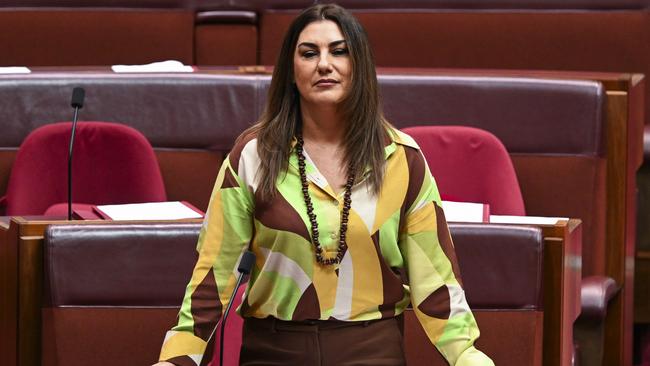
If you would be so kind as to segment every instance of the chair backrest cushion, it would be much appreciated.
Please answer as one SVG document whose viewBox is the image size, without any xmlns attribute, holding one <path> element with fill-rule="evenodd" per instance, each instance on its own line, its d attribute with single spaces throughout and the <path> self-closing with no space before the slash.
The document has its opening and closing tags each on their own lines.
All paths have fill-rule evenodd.
<svg viewBox="0 0 650 366">
<path fill-rule="evenodd" d="M 453 201 L 485 203 L 490 204 L 490 213 L 505 215 L 525 215 L 523 198 L 512 162 L 508 153 L 499 139 L 489 132 L 475 128 L 460 126 L 418 126 L 403 129 L 403 131 L 412 136 L 419 145 L 436 180 L 443 199 Z"/>
<path fill-rule="evenodd" d="M 98 122 L 79 122 L 76 129 L 72 162 L 73 202 L 96 204 L 114 204 L 165 201 L 166 197 L 160 169 L 151 146 L 145 137 L 132 127 L 116 123 Z M 69 144 L 71 133 L 71 123 L 63 122 L 46 125 L 36 129 L 25 139 L 18 152 L 11 174 L 7 190 L 7 214 L 13 215 L 43 214 L 50 205 L 67 201 L 67 171 Z"/>
</svg>

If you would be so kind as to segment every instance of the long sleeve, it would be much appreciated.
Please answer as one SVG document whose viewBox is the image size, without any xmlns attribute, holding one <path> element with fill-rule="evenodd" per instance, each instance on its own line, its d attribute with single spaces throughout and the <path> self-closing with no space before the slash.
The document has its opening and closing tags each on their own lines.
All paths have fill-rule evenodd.
<svg viewBox="0 0 650 366">
<path fill-rule="evenodd" d="M 413 309 L 428 337 L 450 364 L 454 366 L 493 366 L 494 364 L 488 357 L 474 347 L 474 342 L 479 336 L 479 329 L 465 298 L 457 262 L 455 252 L 441 206 L 440 198 L 435 182 L 425 163 L 414 164 L 425 172 L 415 175 L 420 177 L 419 190 L 415 199 L 410 202 L 406 215 L 406 220 L 401 236 L 400 245 L 403 255 L 406 260 L 411 294 L 411 301 Z"/>
<path fill-rule="evenodd" d="M 236 280 L 235 268 L 243 252 L 250 242 L 253 230 L 253 197 L 249 189 L 237 173 L 238 162 L 230 155 L 223 163 L 217 178 L 197 245 L 198 257 L 191 279 L 187 287 L 179 314 L 177 325 L 167 333 L 160 354 L 160 360 L 168 361 L 181 366 L 189 365 L 194 366 L 200 365 L 207 342 L 221 315 L 230 300 Z"/>
</svg>

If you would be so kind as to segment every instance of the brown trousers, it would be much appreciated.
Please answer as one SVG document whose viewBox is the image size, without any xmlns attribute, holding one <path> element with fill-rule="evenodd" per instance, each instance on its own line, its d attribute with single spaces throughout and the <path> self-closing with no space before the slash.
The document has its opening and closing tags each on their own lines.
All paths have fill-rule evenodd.
<svg viewBox="0 0 650 366">
<path fill-rule="evenodd" d="M 382 366 L 405 366 L 402 335 L 397 318 L 362 322 L 322 321 L 309 321 L 295 322 L 283 321 L 272 318 L 261 319 L 245 318 L 244 322 L 243 337 L 240 359 L 240 366 Z"/>
</svg>

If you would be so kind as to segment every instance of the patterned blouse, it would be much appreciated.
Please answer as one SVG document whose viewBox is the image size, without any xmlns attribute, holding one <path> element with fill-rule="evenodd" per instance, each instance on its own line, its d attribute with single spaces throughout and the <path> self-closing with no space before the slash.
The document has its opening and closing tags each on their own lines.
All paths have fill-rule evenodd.
<svg viewBox="0 0 650 366">
<path fill-rule="evenodd" d="M 256 174 L 260 161 L 257 151 L 257 141 L 253 136 L 238 142 L 224 162 L 218 176 L 197 246 L 199 257 L 186 291 L 177 324 L 165 337 L 160 358 L 178 365 L 199 365 L 209 337 L 231 297 L 237 276 L 236 268 L 243 252 L 250 246 L 256 256 L 247 291 L 238 312 L 244 317 L 264 318 L 270 316 L 283 320 L 334 319 L 346 321 L 361 321 L 393 317 L 402 313 L 410 302 L 429 339 L 452 365 L 493 366 L 492 361 L 472 346 L 480 333 L 465 298 L 454 250 L 440 204 L 440 197 L 434 180 L 418 147 L 412 138 L 397 130 L 391 130 L 391 142 L 385 148 L 386 172 L 380 195 L 372 194 L 365 174 L 352 187 L 352 204 L 349 216 L 347 238 L 348 247 L 339 266 L 323 266 L 317 263 L 310 237 L 310 223 L 302 194 L 296 154 L 291 152 L 287 173 L 278 177 L 277 194 L 272 202 L 261 203 L 255 193 L 258 185 Z M 343 194 L 336 194 L 305 152 L 309 191 L 317 218 L 320 242 L 327 257 L 336 256 Z"/>
</svg>

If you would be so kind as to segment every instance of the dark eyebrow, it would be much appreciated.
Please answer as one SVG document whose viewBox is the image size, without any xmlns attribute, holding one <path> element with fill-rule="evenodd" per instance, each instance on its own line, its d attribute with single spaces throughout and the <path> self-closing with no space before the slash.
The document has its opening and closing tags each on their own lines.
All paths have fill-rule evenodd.
<svg viewBox="0 0 650 366">
<path fill-rule="evenodd" d="M 315 44 L 310 42 L 303 42 L 297 45 L 299 46 L 297 47 L 304 46 L 311 48 L 317 48 L 319 47 Z M 347 43 L 346 42 L 345 40 L 337 40 L 337 41 L 330 42 L 328 46 L 330 47 L 334 47 L 343 44 Z"/>
</svg>

